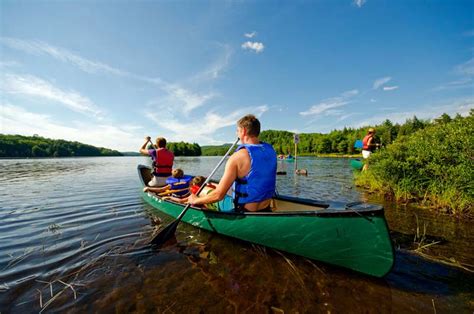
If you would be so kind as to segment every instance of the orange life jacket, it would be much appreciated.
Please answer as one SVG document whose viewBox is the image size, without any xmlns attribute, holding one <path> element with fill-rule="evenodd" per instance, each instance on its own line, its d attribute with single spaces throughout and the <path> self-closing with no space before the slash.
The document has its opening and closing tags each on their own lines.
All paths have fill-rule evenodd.
<svg viewBox="0 0 474 314">
<path fill-rule="evenodd" d="M 366 135 L 363 139 L 363 145 L 362 149 L 364 150 L 371 151 L 373 150 L 373 147 L 369 147 L 368 143 L 371 138 L 373 138 L 373 134 L 370 134 Z"/>
</svg>

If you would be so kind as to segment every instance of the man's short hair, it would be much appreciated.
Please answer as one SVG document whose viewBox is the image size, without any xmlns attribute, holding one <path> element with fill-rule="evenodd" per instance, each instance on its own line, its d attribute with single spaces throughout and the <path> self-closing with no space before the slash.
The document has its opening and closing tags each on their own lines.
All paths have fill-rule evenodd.
<svg viewBox="0 0 474 314">
<path fill-rule="evenodd" d="M 248 135 L 257 137 L 260 133 L 260 122 L 254 115 L 250 114 L 243 117 L 239 120 L 238 119 L 237 125 L 238 127 L 246 129 Z"/>
<path fill-rule="evenodd" d="M 166 139 L 162 137 L 158 137 L 156 140 L 156 145 L 157 143 L 158 148 L 165 148 L 167 143 Z"/>
</svg>

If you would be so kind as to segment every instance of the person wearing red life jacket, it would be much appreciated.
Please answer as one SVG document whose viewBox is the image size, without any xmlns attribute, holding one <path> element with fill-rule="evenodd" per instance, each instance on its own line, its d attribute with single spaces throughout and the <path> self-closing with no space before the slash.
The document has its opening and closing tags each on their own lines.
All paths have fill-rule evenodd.
<svg viewBox="0 0 474 314">
<path fill-rule="evenodd" d="M 158 187 L 167 185 L 166 179 L 171 176 L 172 169 L 174 161 L 174 154 L 166 148 L 166 139 L 162 137 L 157 137 L 155 148 L 149 149 L 145 148 L 151 139 L 148 135 L 145 139 L 145 142 L 142 146 L 139 151 L 141 154 L 150 156 L 153 162 L 153 178 L 148 182 L 148 186 L 154 187 Z"/>
<path fill-rule="evenodd" d="M 368 159 L 373 151 L 380 145 L 376 143 L 375 144 L 375 139 L 374 137 L 376 132 L 374 128 L 369 128 L 367 135 L 363 138 L 363 140 L 362 155 L 364 159 Z M 362 170 L 364 171 L 368 169 L 368 160 L 364 165 Z"/>
</svg>

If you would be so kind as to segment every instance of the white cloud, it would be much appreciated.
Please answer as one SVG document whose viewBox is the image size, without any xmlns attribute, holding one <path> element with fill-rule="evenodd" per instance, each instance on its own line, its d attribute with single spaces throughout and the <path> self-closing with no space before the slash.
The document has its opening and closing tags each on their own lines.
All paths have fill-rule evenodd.
<svg viewBox="0 0 474 314">
<path fill-rule="evenodd" d="M 194 83 L 198 83 L 198 84 L 202 81 L 210 80 L 214 80 L 221 77 L 221 73 L 225 71 L 229 64 L 233 52 L 229 45 L 220 45 L 223 49 L 223 53 L 217 58 L 215 62 L 211 64 L 208 68 L 197 74 L 193 76 L 190 80 Z"/>
<path fill-rule="evenodd" d="M 457 89 L 466 88 L 473 88 L 474 64 L 474 57 L 465 62 L 454 67 L 454 73 L 458 78 L 448 83 L 445 83 L 433 89 L 433 91 L 437 91 Z"/>
<path fill-rule="evenodd" d="M 388 119 L 394 123 L 404 123 L 406 120 L 415 116 L 420 119 L 431 119 L 439 117 L 444 113 L 446 113 L 452 116 L 458 113 L 464 116 L 469 114 L 470 110 L 474 108 L 474 98 L 469 97 L 462 99 L 458 99 L 433 105 L 422 106 L 417 110 L 389 113 L 385 112 L 379 115 L 374 115 L 369 119 L 361 121 L 353 126 L 359 127 L 379 124 Z"/>
<path fill-rule="evenodd" d="M 166 129 L 170 135 L 168 137 L 173 141 L 182 141 L 206 143 L 216 143 L 212 136 L 214 134 L 220 129 L 236 124 L 237 120 L 246 114 L 252 113 L 259 117 L 264 113 L 268 111 L 268 106 L 264 105 L 253 108 L 247 107 L 232 112 L 228 114 L 222 115 L 218 114 L 214 111 L 207 112 L 203 118 L 196 122 L 196 118 L 191 121 L 186 121 L 180 117 L 176 117 L 175 114 L 169 111 L 157 113 L 151 112 L 146 113 L 146 116 L 160 127 Z"/>
<path fill-rule="evenodd" d="M 181 110 L 186 114 L 192 110 L 201 106 L 207 101 L 214 97 L 214 93 L 207 93 L 203 95 L 188 90 L 178 84 L 169 83 L 158 77 L 149 77 L 138 75 L 112 67 L 104 63 L 89 60 L 78 55 L 66 49 L 53 46 L 41 41 L 31 41 L 2 37 L 0 42 L 8 47 L 36 55 L 48 55 L 58 60 L 69 63 L 88 73 L 105 73 L 134 79 L 156 85 L 162 90 L 169 93 L 169 98 L 172 103 L 176 104 L 175 110 Z M 227 66 L 230 56 L 230 52 L 226 51 L 224 58 L 220 63 L 218 62 L 213 68 L 209 69 L 209 74 L 216 78 L 223 69 Z"/>
<path fill-rule="evenodd" d="M 466 62 L 455 67 L 455 71 L 457 74 L 470 76 L 474 75 L 474 58 L 472 58 Z"/>
<path fill-rule="evenodd" d="M 173 111 L 181 112 L 187 115 L 193 110 L 202 106 L 206 102 L 211 99 L 215 97 L 215 93 L 201 94 L 195 94 L 177 85 L 168 85 L 164 88 L 169 94 L 168 101 L 162 105 L 168 108 L 173 107 Z"/>
<path fill-rule="evenodd" d="M 263 51 L 264 50 L 264 46 L 263 43 L 259 42 L 254 42 L 248 41 L 244 43 L 243 43 L 241 47 L 244 49 L 248 49 L 253 50 L 257 53 L 259 53 Z"/>
<path fill-rule="evenodd" d="M 474 87 L 473 83 L 473 79 L 469 77 L 466 77 L 461 79 L 449 82 L 443 85 L 441 85 L 433 89 L 433 91 L 438 91 L 454 89 L 467 88 L 467 87 L 472 88 Z"/>
<path fill-rule="evenodd" d="M 357 113 L 347 113 L 349 114 L 344 114 L 340 115 L 338 119 L 337 120 L 337 121 L 341 121 L 345 120 L 350 117 L 357 115 Z"/>
<path fill-rule="evenodd" d="M 50 45 L 41 41 L 30 41 L 4 37 L 0 38 L 0 42 L 9 47 L 15 49 L 36 55 L 46 54 L 58 60 L 71 63 L 78 67 L 82 70 L 89 73 L 94 73 L 103 72 L 123 76 L 128 75 L 128 73 L 99 62 L 88 60 L 68 50 Z"/>
<path fill-rule="evenodd" d="M 28 75 L 23 76 L 12 74 L 5 74 L 2 78 L 0 88 L 3 92 L 13 94 L 20 94 L 35 98 L 41 98 L 53 101 L 62 105 L 74 111 L 99 117 L 100 113 L 101 113 L 97 106 L 89 99 L 74 91 L 64 91 L 54 86 L 50 83 L 34 76 Z"/>
<path fill-rule="evenodd" d="M 244 36 L 248 38 L 252 38 L 256 36 L 258 34 L 256 33 L 258 32 L 254 31 L 250 33 L 245 33 Z"/>
<path fill-rule="evenodd" d="M 21 64 L 15 61 L 0 61 L 0 68 L 15 67 L 17 67 L 21 65 Z"/>
<path fill-rule="evenodd" d="M 375 90 L 380 88 L 381 86 L 385 84 L 391 80 L 391 77 L 382 77 L 384 78 L 380 78 L 374 81 L 373 85 L 373 89 Z"/>
<path fill-rule="evenodd" d="M 338 115 L 342 114 L 342 110 L 334 110 L 334 108 L 342 107 L 350 102 L 350 98 L 354 97 L 354 96 L 358 95 L 359 91 L 355 89 L 353 90 L 347 91 L 343 93 L 339 96 L 326 99 L 319 103 L 310 107 L 307 111 L 300 112 L 300 115 L 305 116 L 309 116 L 321 114 L 330 115 Z"/>
<path fill-rule="evenodd" d="M 48 115 L 30 112 L 21 107 L 13 105 L 9 103 L 2 102 L 0 105 L 0 133 L 5 134 L 19 134 L 31 136 L 37 134 L 44 137 L 56 139 L 63 139 L 71 141 L 75 141 L 100 147 L 104 147 L 114 149 L 121 151 L 137 151 L 142 142 L 143 134 L 138 132 L 142 126 L 126 125 L 122 125 L 119 127 L 107 124 L 98 124 L 94 121 L 84 123 L 82 122 L 70 122 L 60 123 L 61 120 Z"/>
<path fill-rule="evenodd" d="M 366 3 L 366 0 L 354 0 L 353 3 L 355 5 L 360 8 Z"/>
<path fill-rule="evenodd" d="M 399 88 L 399 86 L 384 86 L 383 89 L 385 91 L 390 91 L 395 90 Z"/>
</svg>

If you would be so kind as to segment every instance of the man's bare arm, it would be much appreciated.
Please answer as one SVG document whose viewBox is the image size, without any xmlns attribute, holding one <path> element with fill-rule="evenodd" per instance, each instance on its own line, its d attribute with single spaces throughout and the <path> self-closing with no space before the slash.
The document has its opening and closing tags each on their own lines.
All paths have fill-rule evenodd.
<svg viewBox="0 0 474 314">
<path fill-rule="evenodd" d="M 140 149 L 139 152 L 144 155 L 148 155 L 148 149 L 146 149 L 146 147 L 148 143 L 151 139 L 150 137 L 146 137 L 145 140 L 145 142 Z"/>
<path fill-rule="evenodd" d="M 224 174 L 222 178 L 216 188 L 212 193 L 198 197 L 194 195 L 190 195 L 189 199 L 189 203 L 196 205 L 212 203 L 222 200 L 225 196 L 227 192 L 237 177 L 237 165 L 239 152 L 236 152 L 231 156 L 226 164 Z"/>
</svg>

